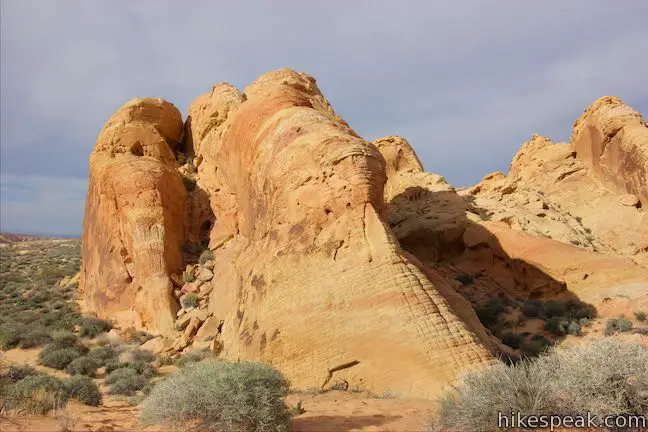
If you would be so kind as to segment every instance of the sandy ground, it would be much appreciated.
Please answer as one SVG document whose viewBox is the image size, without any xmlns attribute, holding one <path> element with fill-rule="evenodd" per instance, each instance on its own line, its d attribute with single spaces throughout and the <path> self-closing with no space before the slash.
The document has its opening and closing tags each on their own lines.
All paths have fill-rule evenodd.
<svg viewBox="0 0 648 432">
<path fill-rule="evenodd" d="M 334 391 L 316 395 L 301 393 L 290 394 L 285 401 L 290 406 L 296 406 L 300 401 L 305 412 L 293 418 L 291 430 L 297 432 L 369 431 L 423 431 L 434 411 L 434 402 L 429 400 L 409 399 L 381 399 L 362 394 Z M 132 406 L 125 401 L 113 399 L 105 393 L 105 387 L 100 386 L 104 396 L 104 404 L 98 407 L 90 407 L 71 400 L 66 410 L 44 416 L 34 416 L 6 417 L 0 418 L 0 432 L 38 432 L 63 431 L 65 425 L 69 431 L 93 431 L 100 432 L 137 431 L 166 432 L 169 428 L 153 427 L 142 427 L 138 421 L 138 408 Z M 37 356 L 40 349 L 14 349 L 6 352 L 4 358 L 10 363 L 31 365 L 43 372 L 63 378 L 68 376 L 66 373 L 37 365 Z M 172 372 L 175 368 L 171 366 L 159 368 L 162 376 Z M 102 380 L 97 378 L 96 383 L 101 384 Z"/>
</svg>

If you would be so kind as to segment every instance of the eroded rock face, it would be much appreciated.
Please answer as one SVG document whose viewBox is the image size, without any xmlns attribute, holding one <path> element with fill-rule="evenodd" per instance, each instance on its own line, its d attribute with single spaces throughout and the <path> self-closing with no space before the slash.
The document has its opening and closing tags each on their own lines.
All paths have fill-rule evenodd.
<svg viewBox="0 0 648 432">
<path fill-rule="evenodd" d="M 172 331 L 177 306 L 171 295 L 172 285 L 168 276 L 182 265 L 180 247 L 184 239 L 185 191 L 181 177 L 173 165 L 175 158 L 173 149 L 180 138 L 183 126 L 180 113 L 172 104 L 158 99 L 135 99 L 121 107 L 110 119 L 100 134 L 90 159 L 90 173 L 83 232 L 83 259 L 81 282 L 86 306 L 102 317 L 115 319 L 123 324 L 159 331 Z"/>
<path fill-rule="evenodd" d="M 536 134 L 514 157 L 509 175 L 494 172 L 473 188 L 456 190 L 437 174 L 426 173 L 408 141 L 393 135 L 368 144 L 336 114 L 311 77 L 285 68 L 265 74 L 242 91 L 222 82 L 194 101 L 183 126 L 179 111 L 160 99 L 137 99 L 120 108 L 102 129 L 90 161 L 90 178 L 84 227 L 81 284 L 87 307 L 125 327 L 142 327 L 165 335 L 148 343 L 164 356 L 207 346 L 228 360 L 264 360 L 281 370 L 297 388 L 340 386 L 431 398 L 461 373 L 492 361 L 497 342 L 479 321 L 470 303 L 476 292 L 485 297 L 502 293 L 517 300 L 575 296 L 592 304 L 613 295 L 644 299 L 648 280 L 648 222 L 644 199 L 645 175 L 644 121 L 609 97 L 597 102 L 576 123 L 572 144 L 556 144 Z M 197 265 L 199 251 L 181 253 L 188 244 L 212 249 Z M 616 169 L 631 180 L 610 178 Z M 477 288 L 467 293 L 465 284 Z"/>
<path fill-rule="evenodd" d="M 601 181 L 609 188 L 617 192 L 636 195 L 644 207 L 648 207 L 648 126 L 640 114 L 623 103 L 619 98 L 606 96 L 599 99 L 590 106 L 575 122 L 571 143 L 578 156 L 588 167 L 591 174 Z"/>
<path fill-rule="evenodd" d="M 230 359 L 262 359 L 281 369 L 297 387 L 321 387 L 344 379 L 349 385 L 430 397 L 462 370 L 490 360 L 491 342 L 467 302 L 455 295 L 444 296 L 402 250 L 382 218 L 385 161 L 375 147 L 360 138 L 333 111 L 311 77 L 286 70 L 266 74 L 245 89 L 243 98 L 231 86 L 217 86 L 209 97 L 200 97 L 189 111 L 203 113 L 191 119 L 194 147 L 203 158 L 198 185 L 216 193 L 211 202 L 216 221 L 210 236 L 216 262 L 209 307 L 215 316 L 224 318 L 221 337 L 224 345 L 223 356 Z M 226 120 L 213 126 L 196 145 L 202 130 L 210 129 L 197 120 L 211 121 L 231 101 L 239 99 L 238 109 L 230 110 Z"/>
</svg>

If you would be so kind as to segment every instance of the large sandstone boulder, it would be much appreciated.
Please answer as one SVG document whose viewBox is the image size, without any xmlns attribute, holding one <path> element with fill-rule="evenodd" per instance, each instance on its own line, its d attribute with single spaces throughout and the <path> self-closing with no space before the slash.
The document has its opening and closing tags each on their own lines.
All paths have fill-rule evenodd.
<svg viewBox="0 0 648 432">
<path fill-rule="evenodd" d="M 432 396 L 462 371 L 490 360 L 491 342 L 468 303 L 455 294 L 442 292 L 432 285 L 415 261 L 408 259 L 381 216 L 386 163 L 375 147 L 360 138 L 333 111 L 311 77 L 287 69 L 266 74 L 245 89 L 244 97 L 229 85 L 216 86 L 209 96 L 201 96 L 188 111 L 201 113 L 191 120 L 193 148 L 203 160 L 199 168 L 198 186 L 210 191 L 215 220 L 211 235 L 211 247 L 215 249 L 214 288 L 210 295 L 210 311 L 224 319 L 221 336 L 224 346 L 223 357 L 231 359 L 262 359 L 281 369 L 297 387 L 322 387 L 340 380 L 379 392 L 389 390 L 411 395 Z M 225 111 L 227 119 L 218 117 Z"/>
<path fill-rule="evenodd" d="M 83 231 L 81 283 L 86 306 L 102 317 L 114 319 L 123 324 L 139 328 L 144 327 L 154 331 L 172 331 L 177 306 L 172 297 L 172 285 L 169 275 L 179 269 L 182 263 L 180 248 L 184 238 L 185 190 L 181 176 L 174 167 L 174 148 L 180 138 L 183 127 L 180 113 L 173 105 L 160 99 L 135 99 L 122 106 L 110 119 L 101 131 L 90 159 L 90 174 Z"/>
<path fill-rule="evenodd" d="M 589 168 L 591 174 L 601 181 L 609 188 L 617 192 L 636 195 L 644 207 L 648 207 L 648 126 L 639 113 L 626 105 L 618 97 L 601 97 L 589 107 L 575 122 L 571 143 L 579 159 L 582 159 Z"/>
</svg>

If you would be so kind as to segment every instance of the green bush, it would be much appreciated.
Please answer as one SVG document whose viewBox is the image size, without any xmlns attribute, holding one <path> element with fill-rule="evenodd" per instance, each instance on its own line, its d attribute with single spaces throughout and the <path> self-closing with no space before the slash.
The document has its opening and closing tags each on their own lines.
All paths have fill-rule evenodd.
<svg viewBox="0 0 648 432">
<path fill-rule="evenodd" d="M 641 322 L 645 322 L 648 319 L 647 316 L 646 312 L 640 311 L 635 311 L 634 314 L 636 319 Z"/>
<path fill-rule="evenodd" d="M 97 385 L 89 376 L 77 375 L 66 380 L 65 384 L 68 390 L 68 394 L 70 398 L 73 398 L 78 400 L 86 405 L 97 406 L 101 404 L 102 398 L 100 391 Z"/>
<path fill-rule="evenodd" d="M 184 367 L 185 366 L 203 361 L 203 360 L 212 359 L 216 357 L 212 351 L 208 349 L 202 350 L 194 350 L 184 354 L 175 361 L 175 364 L 180 367 Z"/>
<path fill-rule="evenodd" d="M 520 348 L 523 354 L 527 357 L 536 357 L 544 352 L 550 346 L 550 342 L 547 338 L 542 335 L 535 335 L 530 341 L 522 343 L 521 348 Z"/>
<path fill-rule="evenodd" d="M 567 316 L 573 320 L 588 319 L 593 319 L 596 315 L 596 309 L 591 305 L 585 303 L 579 300 L 570 300 L 566 302 L 566 310 Z"/>
<path fill-rule="evenodd" d="M 147 378 L 150 378 L 157 375 L 157 369 L 152 365 L 146 362 L 142 361 L 137 361 L 126 364 L 125 367 L 134 370 L 138 374 L 143 376 Z"/>
<path fill-rule="evenodd" d="M 183 281 L 186 283 L 190 283 L 195 281 L 196 279 L 195 275 L 191 272 L 185 270 L 183 273 Z"/>
<path fill-rule="evenodd" d="M 28 376 L 9 387 L 5 395 L 5 407 L 9 410 L 16 410 L 26 414 L 37 414 L 42 415 L 53 409 L 61 408 L 65 406 L 69 398 L 69 392 L 64 382 L 57 378 L 46 375 L 35 375 Z"/>
<path fill-rule="evenodd" d="M 574 321 L 571 321 L 568 326 L 567 329 L 567 333 L 568 333 L 575 336 L 580 336 L 581 334 L 581 326 L 578 322 Z"/>
<path fill-rule="evenodd" d="M 456 280 L 465 286 L 474 284 L 474 279 L 471 275 L 467 274 L 460 274 L 456 276 L 455 277 L 455 281 Z"/>
<path fill-rule="evenodd" d="M 13 382 L 16 382 L 21 380 L 28 376 L 38 375 L 39 373 L 37 370 L 30 366 L 25 364 L 26 365 L 11 365 L 6 375 L 7 378 Z"/>
<path fill-rule="evenodd" d="M 487 432 L 498 430 L 498 413 L 518 412 L 524 415 L 572 415 L 586 412 L 599 417 L 610 415 L 645 414 L 648 409 L 648 349 L 640 344 L 604 339 L 596 342 L 569 348 L 556 349 L 534 361 L 523 360 L 514 365 L 497 364 L 491 367 L 464 375 L 457 386 L 440 397 L 438 419 L 430 427 L 430 431 L 451 430 L 457 432 L 471 432 L 477 430 Z"/>
<path fill-rule="evenodd" d="M 506 308 L 500 298 L 495 297 L 487 300 L 477 306 L 475 310 L 480 321 L 487 327 L 491 327 L 497 323 L 500 314 L 506 310 Z"/>
<path fill-rule="evenodd" d="M 78 351 L 72 348 L 61 348 L 59 349 L 49 350 L 44 353 L 40 358 L 40 363 L 45 366 L 61 370 L 66 368 L 72 361 L 80 357 L 81 355 Z"/>
<path fill-rule="evenodd" d="M 0 326 L 0 350 L 8 350 L 18 345 L 22 335 L 25 333 L 25 326 L 15 322 L 9 322 Z"/>
<path fill-rule="evenodd" d="M 210 249 L 206 249 L 201 253 L 199 257 L 199 261 L 200 265 L 204 265 L 207 261 L 215 259 L 213 253 Z"/>
<path fill-rule="evenodd" d="M 145 376 L 138 374 L 136 370 L 131 368 L 126 367 L 115 370 L 106 377 L 105 382 L 110 385 L 109 394 L 116 394 L 130 396 L 134 395 L 139 390 L 143 389 L 148 384 L 148 380 Z"/>
<path fill-rule="evenodd" d="M 609 319 L 606 323 L 605 335 L 609 336 L 613 335 L 617 333 L 629 332 L 632 328 L 632 322 L 622 317 L 618 317 L 620 318 L 615 318 Z"/>
<path fill-rule="evenodd" d="M 289 384 L 281 374 L 270 366 L 257 362 L 228 363 L 224 362 L 205 362 L 192 365 L 169 377 L 155 386 L 150 395 L 144 402 L 141 414 L 142 421 L 146 424 L 162 424 L 179 426 L 199 420 L 204 430 L 215 431 L 221 430 L 234 431 L 288 431 L 291 415 L 283 399 L 288 394 Z"/>
<path fill-rule="evenodd" d="M 550 318 L 555 317 L 562 317 L 566 315 L 567 309 L 567 305 L 563 302 L 559 300 L 550 300 L 545 303 L 544 308 L 544 312 L 546 317 Z"/>
<path fill-rule="evenodd" d="M 19 347 L 24 349 L 29 348 L 40 346 L 47 344 L 53 341 L 49 331 L 41 327 L 40 327 L 30 329 L 26 334 L 24 334 L 20 339 Z"/>
<path fill-rule="evenodd" d="M 181 300 L 182 306 L 186 309 L 190 308 L 194 308 L 198 306 L 198 298 L 196 295 L 192 294 L 188 294 L 184 296 L 183 296 Z"/>
<path fill-rule="evenodd" d="M 550 332 L 554 335 L 559 337 L 566 335 L 568 326 L 569 326 L 569 322 L 564 318 L 560 316 L 553 316 L 545 321 L 544 329 Z"/>
<path fill-rule="evenodd" d="M 155 360 L 155 356 L 152 352 L 145 350 L 135 350 L 130 353 L 132 360 L 134 361 L 151 362 Z"/>
<path fill-rule="evenodd" d="M 108 361 L 116 358 L 120 354 L 110 345 L 104 345 L 92 349 L 88 352 L 87 356 L 92 359 L 97 363 L 99 367 L 105 366 Z"/>
<path fill-rule="evenodd" d="M 544 306 L 542 302 L 538 300 L 528 300 L 523 303 L 522 308 L 522 312 L 524 316 L 531 318 L 536 318 L 541 317 L 544 313 Z"/>
<path fill-rule="evenodd" d="M 516 349 L 520 347 L 523 341 L 523 337 L 520 335 L 515 333 L 509 332 L 507 332 L 502 335 L 502 339 L 501 339 L 504 344 L 511 347 L 512 348 Z"/>
<path fill-rule="evenodd" d="M 71 375 L 84 375 L 90 377 L 94 377 L 99 366 L 99 364 L 93 359 L 89 357 L 83 356 L 75 359 L 70 362 L 67 367 L 67 372 Z"/>
<path fill-rule="evenodd" d="M 90 317 L 83 319 L 80 327 L 79 334 L 82 337 L 94 338 L 95 337 L 102 333 L 109 332 L 112 328 L 112 322 L 110 321 L 97 318 Z"/>
<path fill-rule="evenodd" d="M 144 344 L 146 342 L 149 340 L 154 338 L 154 336 L 144 331 L 134 331 L 130 336 L 130 341 L 135 342 L 140 345 Z"/>
</svg>

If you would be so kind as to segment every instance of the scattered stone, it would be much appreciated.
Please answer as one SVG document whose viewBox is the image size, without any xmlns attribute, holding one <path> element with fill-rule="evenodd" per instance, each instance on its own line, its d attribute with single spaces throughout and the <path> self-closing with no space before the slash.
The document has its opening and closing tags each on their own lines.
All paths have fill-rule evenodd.
<svg viewBox="0 0 648 432">
<path fill-rule="evenodd" d="M 196 274 L 197 279 L 198 279 L 204 282 L 210 281 L 213 277 L 213 272 L 207 268 L 201 267 Z"/>
<path fill-rule="evenodd" d="M 625 206 L 633 207 L 637 207 L 638 206 L 640 202 L 639 198 L 635 195 L 631 194 L 626 194 L 619 197 L 619 203 Z"/>
<path fill-rule="evenodd" d="M 139 349 L 149 351 L 156 355 L 170 351 L 173 347 L 174 341 L 170 339 L 159 336 L 148 341 L 141 345 Z"/>
<path fill-rule="evenodd" d="M 189 321 L 187 326 L 186 327 L 184 334 L 187 339 L 192 338 L 196 333 L 202 323 L 198 318 L 194 316 Z"/>
<path fill-rule="evenodd" d="M 221 351 L 223 347 L 223 345 L 220 341 L 216 339 L 212 339 L 210 342 L 209 346 L 210 350 L 216 354 L 219 354 Z"/>
<path fill-rule="evenodd" d="M 194 340 L 200 341 L 205 340 L 210 337 L 214 337 L 219 334 L 219 328 L 223 325 L 223 321 L 217 319 L 213 316 L 209 316 L 198 330 L 195 336 Z"/>
<path fill-rule="evenodd" d="M 205 283 L 200 287 L 199 294 L 204 297 L 208 296 L 212 291 L 213 289 L 213 287 L 211 283 Z"/>
</svg>

